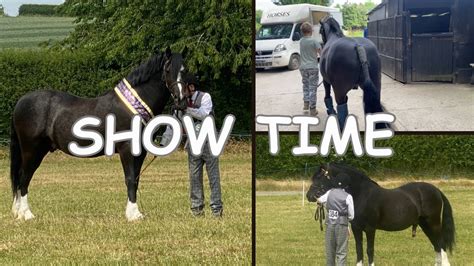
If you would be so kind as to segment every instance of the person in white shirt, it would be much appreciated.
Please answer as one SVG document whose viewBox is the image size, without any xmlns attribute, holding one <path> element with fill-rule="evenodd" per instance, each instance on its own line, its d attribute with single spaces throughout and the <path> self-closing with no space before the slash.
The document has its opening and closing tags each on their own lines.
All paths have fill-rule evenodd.
<svg viewBox="0 0 474 266">
<path fill-rule="evenodd" d="M 325 194 L 318 198 L 318 202 L 321 204 L 325 204 L 328 211 L 328 215 L 326 221 L 326 265 L 346 265 L 347 261 L 349 231 L 348 227 L 349 221 L 354 220 L 354 205 L 352 196 L 343 189 L 347 186 L 350 177 L 347 174 L 341 173 L 335 177 L 335 182 L 336 188 L 328 190 Z"/>
<path fill-rule="evenodd" d="M 223 213 L 223 204 L 221 198 L 220 173 L 219 166 L 219 158 L 212 155 L 209 148 L 209 145 L 205 142 L 201 155 L 193 155 L 189 146 L 187 142 L 186 147 L 188 154 L 188 160 L 190 183 L 190 197 L 192 214 L 197 217 L 204 215 L 204 206 L 203 169 L 205 164 L 208 176 L 211 193 L 210 200 L 210 208 L 214 217 L 221 217 Z M 193 117 L 196 134 L 200 131 L 202 121 L 208 116 L 214 116 L 212 99 L 209 93 L 198 90 L 199 83 L 194 75 L 189 73 L 184 75 L 183 81 L 186 83 L 186 87 L 188 102 L 185 113 Z M 171 139 L 172 133 L 171 127 L 167 127 L 165 132 L 159 145 L 166 146 Z"/>
</svg>

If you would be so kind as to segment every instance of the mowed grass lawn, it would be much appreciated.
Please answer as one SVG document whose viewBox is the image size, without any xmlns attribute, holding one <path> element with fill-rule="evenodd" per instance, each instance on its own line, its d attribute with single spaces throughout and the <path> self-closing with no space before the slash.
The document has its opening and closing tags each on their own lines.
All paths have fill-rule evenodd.
<svg viewBox="0 0 474 266">
<path fill-rule="evenodd" d="M 168 156 L 157 158 L 140 179 L 139 205 L 146 218 L 142 221 L 130 223 L 125 220 L 126 189 L 118 155 L 111 158 L 79 159 L 56 152 L 47 156 L 35 175 L 30 186 L 29 201 L 32 212 L 37 216 L 33 221 L 22 222 L 14 220 L 11 213 L 12 200 L 9 177 L 9 163 L 6 150 L 2 150 L 3 157 L 0 161 L 1 188 L 0 201 L 0 264 L 116 264 L 251 264 L 251 155 L 249 143 L 228 145 L 220 159 L 221 181 L 224 206 L 224 217 L 220 219 L 212 217 L 208 206 L 209 190 L 207 175 L 205 174 L 206 216 L 202 218 L 192 218 L 189 208 L 187 154 L 179 150 Z M 152 159 L 149 155 L 145 164 Z"/>
<path fill-rule="evenodd" d="M 315 204 L 306 202 L 302 207 L 302 195 L 281 195 L 285 193 L 261 195 L 258 191 L 256 199 L 256 265 L 325 265 L 324 232 L 320 232 L 319 223 L 314 220 Z M 448 255 L 451 265 L 474 265 L 474 247 L 473 243 L 474 237 L 473 223 L 474 217 L 474 183 L 467 180 L 457 181 L 442 182 L 437 185 L 448 198 L 453 208 L 456 231 L 456 246 L 452 255 Z M 375 265 L 434 265 L 435 254 L 431 244 L 420 228 L 418 227 L 416 238 L 411 238 L 411 228 L 403 231 L 395 232 L 388 232 L 377 230 L 375 244 Z M 348 265 L 356 265 L 355 241 L 352 235 L 349 241 Z M 401 182 L 384 183 L 380 182 L 385 187 L 399 186 Z M 366 243 L 364 234 L 364 261 L 367 266 Z"/>
<path fill-rule="evenodd" d="M 16 17 L 4 17 L 0 16 L 0 49 L 5 48 L 36 48 L 41 42 L 50 41 L 50 40 L 54 41 L 64 39 L 73 30 L 74 26 L 73 22 L 75 18 L 63 17 L 22 16 Z"/>
</svg>

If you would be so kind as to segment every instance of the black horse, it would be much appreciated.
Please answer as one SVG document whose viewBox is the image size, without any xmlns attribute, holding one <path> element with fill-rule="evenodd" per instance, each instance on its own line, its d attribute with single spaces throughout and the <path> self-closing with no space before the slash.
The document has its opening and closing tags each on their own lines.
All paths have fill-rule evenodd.
<svg viewBox="0 0 474 266">
<path fill-rule="evenodd" d="M 355 239 L 358 265 L 362 265 L 363 256 L 362 243 L 362 232 L 365 232 L 367 240 L 367 253 L 370 266 L 374 261 L 374 242 L 376 229 L 388 231 L 400 231 L 412 226 L 412 236 L 415 237 L 416 227 L 419 225 L 430 240 L 436 253 L 436 265 L 449 265 L 446 250 L 452 251 L 455 243 L 455 228 L 451 206 L 448 200 L 440 190 L 431 184 L 420 182 L 409 183 L 395 189 L 386 189 L 381 187 L 362 172 L 354 168 L 341 163 L 330 163 L 321 166 L 312 177 L 312 184 L 307 193 L 307 198 L 310 202 L 314 202 L 328 190 L 333 187 L 332 179 L 340 173 L 345 173 L 350 177 L 346 191 L 351 194 L 354 200 L 355 218 L 351 221 L 352 231 Z"/>
<path fill-rule="evenodd" d="M 95 116 L 103 121 L 100 126 L 93 128 L 104 136 L 105 128 L 105 117 L 109 114 L 114 114 L 116 118 L 116 131 L 130 130 L 132 114 L 113 89 L 99 97 L 90 99 L 77 97 L 68 93 L 50 90 L 39 90 L 28 93 L 19 99 L 13 111 L 10 148 L 11 160 L 11 180 L 13 195 L 13 202 L 12 211 L 15 218 L 27 220 L 34 218 L 27 201 L 28 187 L 34 173 L 47 153 L 59 150 L 71 155 L 67 145 L 73 140 L 83 147 L 91 144 L 91 140 L 80 140 L 73 136 L 71 129 L 74 123 L 79 119 L 85 116 Z M 183 54 L 177 53 L 172 53 L 169 46 L 164 53 L 158 52 L 131 72 L 126 79 L 140 97 L 155 115 L 161 114 L 171 94 L 176 105 L 182 104 L 185 99 L 185 87 L 180 80 L 185 70 L 184 65 Z M 131 152 L 131 145 L 128 141 L 115 144 L 115 152 L 119 153 L 125 177 L 125 181 L 128 192 L 128 200 L 126 210 L 126 218 L 131 221 L 143 218 L 136 203 L 137 199 L 138 176 L 147 152 L 143 152 L 138 156 L 133 156 Z M 103 155 L 103 151 L 91 157 Z"/>
<path fill-rule="evenodd" d="M 324 44 L 320 59 L 320 71 L 323 78 L 323 82 L 325 89 L 325 97 L 324 101 L 327 108 L 328 115 L 336 115 L 334 108 L 331 93 L 331 85 L 333 88 L 337 105 L 337 115 L 339 122 L 340 128 L 343 129 L 348 113 L 347 100 L 348 102 L 347 94 L 351 89 L 355 89 L 359 86 L 363 89 L 364 113 L 371 113 L 383 112 L 380 101 L 381 89 L 381 65 L 380 60 L 376 46 L 369 40 L 365 38 L 353 38 L 345 37 L 338 23 L 333 17 L 327 16 L 320 21 L 320 33 Z M 375 128 L 385 127 L 389 125 L 383 123 L 378 123 Z"/>
</svg>

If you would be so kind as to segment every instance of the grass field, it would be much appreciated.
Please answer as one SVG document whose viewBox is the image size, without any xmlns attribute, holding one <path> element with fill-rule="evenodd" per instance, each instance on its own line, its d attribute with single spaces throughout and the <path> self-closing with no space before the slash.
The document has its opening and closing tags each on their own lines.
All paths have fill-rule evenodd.
<svg viewBox="0 0 474 266">
<path fill-rule="evenodd" d="M 0 16 L 0 49 L 5 48 L 37 48 L 39 43 L 52 40 L 59 40 L 63 39 L 72 31 L 74 26 L 73 23 L 74 18 L 62 17 L 48 17 L 34 16 L 30 17 L 26 16 L 12 17 L 4 17 Z"/>
<path fill-rule="evenodd" d="M 256 199 L 256 241 L 257 265 L 325 265 L 324 233 L 319 230 L 319 223 L 314 220 L 315 205 L 307 202 L 302 206 L 302 194 L 288 195 L 281 193 L 262 193 L 258 191 Z M 474 235 L 472 220 L 474 219 L 474 183 L 468 180 L 454 181 L 437 183 L 438 187 L 445 193 L 453 208 L 456 228 L 456 246 L 452 255 L 447 254 L 452 265 L 474 265 L 473 258 L 474 249 L 472 242 Z M 375 249 L 375 265 L 434 265 L 434 251 L 428 239 L 418 227 L 416 238 L 411 238 L 411 229 L 398 232 L 387 232 L 379 230 L 376 232 Z M 349 241 L 349 252 L 348 265 L 356 265 L 355 243 L 352 236 Z M 399 185 L 403 182 L 380 182 L 383 187 L 394 187 Z M 364 257 L 367 266 L 367 260 L 364 235 Z M 264 187 L 261 183 L 260 188 L 268 187 L 269 180 Z M 281 187 L 285 184 L 278 185 L 274 184 L 273 187 Z"/>
<path fill-rule="evenodd" d="M 0 173 L 3 178 L 0 184 L 0 232 L 0 264 L 73 264 L 183 264 L 250 264 L 251 258 L 251 160 L 250 143 L 228 145 L 220 160 L 221 179 L 224 207 L 224 217 L 220 219 L 213 218 L 207 206 L 205 218 L 195 218 L 191 216 L 189 208 L 187 155 L 182 150 L 165 157 L 159 157 L 146 171 L 141 179 L 139 194 L 139 205 L 145 216 L 144 220 L 132 224 L 125 220 L 126 190 L 122 171 L 117 155 L 111 158 L 79 159 L 70 157 L 60 153 L 49 154 L 35 175 L 30 186 L 29 200 L 31 209 L 36 216 L 34 220 L 26 222 L 20 222 L 13 219 L 11 212 L 11 197 L 9 177 L 9 164 L 6 150 L 0 150 Z M 205 192 L 207 204 L 209 196 L 209 187 L 205 176 Z"/>
</svg>

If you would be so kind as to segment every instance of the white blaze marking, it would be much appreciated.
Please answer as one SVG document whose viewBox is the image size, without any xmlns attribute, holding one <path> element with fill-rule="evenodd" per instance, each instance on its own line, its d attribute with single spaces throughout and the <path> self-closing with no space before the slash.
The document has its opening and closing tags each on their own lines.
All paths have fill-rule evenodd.
<svg viewBox="0 0 474 266">
<path fill-rule="evenodd" d="M 178 81 L 177 85 L 178 83 L 179 93 L 179 98 L 181 101 L 184 97 L 183 94 L 183 90 L 181 82 L 182 78 L 181 75 L 181 71 L 185 70 L 184 69 L 184 66 L 181 66 L 180 70 L 178 74 L 177 81 Z"/>
<path fill-rule="evenodd" d="M 128 221 L 134 221 L 143 218 L 143 216 L 139 211 L 137 203 L 133 203 L 128 200 L 126 208 L 126 217 Z"/>
</svg>

